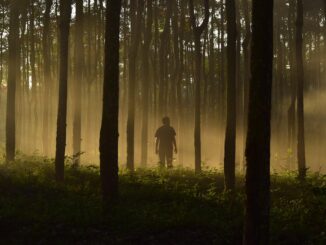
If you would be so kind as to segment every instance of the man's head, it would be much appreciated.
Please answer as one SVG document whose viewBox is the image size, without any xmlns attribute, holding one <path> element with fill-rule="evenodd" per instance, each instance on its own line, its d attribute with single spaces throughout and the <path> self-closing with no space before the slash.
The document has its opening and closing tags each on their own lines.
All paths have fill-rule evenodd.
<svg viewBox="0 0 326 245">
<path fill-rule="evenodd" d="M 166 116 L 166 117 L 163 118 L 162 121 L 164 125 L 170 125 L 170 118 Z"/>
</svg>

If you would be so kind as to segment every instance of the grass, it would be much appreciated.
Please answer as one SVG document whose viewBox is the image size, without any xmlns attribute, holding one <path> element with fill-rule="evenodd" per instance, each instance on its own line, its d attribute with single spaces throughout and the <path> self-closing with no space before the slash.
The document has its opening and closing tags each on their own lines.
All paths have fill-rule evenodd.
<svg viewBox="0 0 326 245">
<path fill-rule="evenodd" d="M 238 188 L 234 196 L 223 192 L 223 175 L 213 171 L 207 171 L 200 175 L 194 175 L 191 170 L 177 169 L 172 171 L 138 170 L 134 173 L 122 172 L 120 176 L 120 199 L 105 214 L 102 209 L 98 167 L 91 166 L 75 169 L 67 165 L 64 184 L 58 184 L 54 182 L 53 163 L 49 160 L 33 157 L 22 157 L 12 164 L 0 164 L 0 221 L 1 243 L 8 244 L 173 244 L 241 244 L 243 221 L 243 209 L 244 201 L 243 178 L 239 175 L 237 184 Z M 272 175 L 271 244 L 326 244 L 326 177 L 321 175 L 311 175 L 305 183 L 298 182 L 291 173 L 284 175 Z"/>
</svg>

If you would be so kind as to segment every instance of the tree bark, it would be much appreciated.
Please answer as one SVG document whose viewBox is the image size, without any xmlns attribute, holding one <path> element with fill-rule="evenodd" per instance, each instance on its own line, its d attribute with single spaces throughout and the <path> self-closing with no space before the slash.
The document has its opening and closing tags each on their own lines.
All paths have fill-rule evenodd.
<svg viewBox="0 0 326 245">
<path fill-rule="evenodd" d="M 244 153 L 245 151 L 245 146 L 247 130 L 247 123 L 248 107 L 249 93 L 250 71 L 250 55 L 251 49 L 250 51 L 251 35 L 250 20 L 249 5 L 248 0 L 242 0 L 242 5 L 244 13 L 245 29 L 245 36 L 243 41 L 244 65 L 244 101 L 243 108 L 244 106 L 243 131 Z"/>
<path fill-rule="evenodd" d="M 273 59 L 273 0 L 268 0 L 264 1 L 258 0 L 253 0 L 252 27 L 252 34 L 251 75 L 249 97 L 249 103 L 248 126 L 246 146 L 246 159 L 247 163 L 246 176 L 246 199 L 244 237 L 243 244 L 248 245 L 269 244 L 269 221 L 270 199 L 270 146 L 271 124 L 271 110 Z"/>
<path fill-rule="evenodd" d="M 167 4 L 165 16 L 164 28 L 160 36 L 159 60 L 159 72 L 160 74 L 159 79 L 160 77 L 159 86 L 159 106 L 159 116 L 162 117 L 167 113 L 167 96 L 166 98 L 168 83 L 168 79 L 167 68 L 168 64 L 167 60 L 168 52 L 168 45 L 170 33 L 170 22 L 172 14 L 172 1 L 166 1 L 166 6 Z"/>
<path fill-rule="evenodd" d="M 34 5 L 34 0 L 31 0 L 30 3 L 29 29 L 29 33 L 30 43 L 29 42 L 30 50 L 30 65 L 31 71 L 32 87 L 32 91 L 30 103 L 31 115 L 30 113 L 31 120 L 28 120 L 31 124 L 29 128 L 30 133 L 31 131 L 31 136 L 37 138 L 38 119 L 37 108 L 37 85 L 36 64 L 35 43 L 35 26 Z M 36 148 L 36 140 L 32 140 L 34 141 L 30 142 L 30 147 L 31 145 L 33 152 Z"/>
<path fill-rule="evenodd" d="M 131 6 L 130 5 L 131 19 L 131 43 L 129 53 L 129 77 L 128 100 L 128 108 L 127 131 L 127 166 L 128 170 L 133 171 L 134 169 L 134 152 L 135 144 L 134 146 L 135 126 L 135 114 L 136 92 L 136 62 L 137 58 L 140 39 L 140 27 L 142 15 L 143 5 L 143 0 L 136 0 L 130 2 Z"/>
<path fill-rule="evenodd" d="M 201 36 L 203 32 L 207 27 L 209 19 L 209 1 L 207 0 L 204 1 L 205 9 L 205 16 L 203 22 L 197 27 L 195 14 L 194 9 L 194 5 L 193 0 L 189 0 L 189 4 L 190 18 L 195 44 L 195 61 L 196 65 L 195 76 L 195 120 L 194 137 L 195 159 L 195 172 L 200 174 L 201 170 L 201 75 L 202 67 L 201 63 L 202 57 L 201 59 L 202 54 L 201 45 Z"/>
<path fill-rule="evenodd" d="M 153 15 L 152 10 L 153 0 L 147 0 L 147 20 L 145 32 L 144 36 L 143 55 L 143 78 L 142 97 L 143 101 L 142 112 L 142 135 L 141 142 L 142 140 L 141 147 L 141 163 L 144 168 L 147 164 L 148 150 L 148 134 L 149 112 L 149 89 L 150 85 L 149 78 L 150 80 L 149 73 L 149 56 L 150 46 L 152 38 L 152 33 Z"/>
<path fill-rule="evenodd" d="M 305 147 L 304 124 L 304 75 L 303 52 L 303 4 L 302 0 L 297 0 L 297 20 L 296 25 L 297 29 L 296 34 L 296 49 L 297 71 L 297 118 L 298 122 L 297 149 L 299 179 L 303 180 L 306 175 L 306 170 Z"/>
<path fill-rule="evenodd" d="M 43 42 L 43 51 L 44 73 L 44 90 L 43 125 L 43 134 L 42 132 L 43 140 L 43 154 L 48 157 L 50 153 L 49 136 L 49 117 L 50 113 L 49 111 L 51 108 L 50 103 L 50 84 L 52 80 L 51 77 L 51 71 L 50 36 L 50 16 L 51 8 L 54 0 L 46 0 L 46 8 L 44 16 Z"/>
<path fill-rule="evenodd" d="M 227 72 L 228 76 L 227 91 L 227 122 L 225 140 L 224 165 L 225 185 L 225 190 L 233 190 L 235 187 L 235 165 L 236 131 L 236 34 L 236 23 L 235 4 L 235 0 L 227 0 L 226 3 L 227 30 L 228 37 L 227 40 Z"/>
<path fill-rule="evenodd" d="M 74 159 L 73 163 L 77 166 L 80 164 L 81 144 L 81 99 L 82 93 L 83 79 L 84 71 L 83 73 L 84 61 L 84 55 L 83 32 L 83 0 L 76 0 L 76 18 L 75 41 L 75 66 L 74 93 L 74 109 L 73 107 L 74 112 L 73 125 L 73 151 Z"/>
<path fill-rule="evenodd" d="M 67 105 L 68 63 L 69 41 L 70 22 L 71 8 L 71 0 L 60 0 L 60 49 L 59 88 L 59 100 L 58 105 L 57 126 L 56 145 L 55 166 L 56 180 L 60 182 L 64 181 L 64 164 L 65 158 L 66 136 Z"/>
<path fill-rule="evenodd" d="M 9 51 L 8 61 L 9 59 L 8 74 L 7 97 L 6 124 L 6 161 L 9 162 L 14 160 L 15 156 L 16 120 L 15 116 L 16 116 L 15 104 L 16 94 L 17 73 L 19 61 L 19 53 L 17 47 L 19 36 L 19 15 L 18 4 L 16 0 L 10 1 L 9 26 L 9 35 L 8 39 Z"/>
<path fill-rule="evenodd" d="M 119 37 L 121 4 L 121 0 L 107 0 L 106 24 L 105 45 L 105 62 L 104 73 L 103 96 L 103 104 L 102 119 L 100 135 L 100 168 L 102 187 L 103 199 L 105 203 L 118 197 L 118 142 L 119 132 L 118 134 L 119 124 L 118 120 L 119 116 Z"/>
<path fill-rule="evenodd" d="M 292 33 L 292 29 L 289 25 L 289 31 L 288 29 L 289 37 L 289 54 L 290 72 L 291 100 L 290 105 L 288 109 L 288 147 L 293 153 L 295 149 L 296 133 L 296 122 L 295 118 L 296 110 L 296 101 L 297 95 L 296 88 L 297 90 L 296 73 L 296 65 L 295 58 L 296 60 L 294 34 Z M 295 0 L 291 0 L 289 4 L 289 10 L 288 23 L 292 23 L 292 19 L 293 21 L 295 17 Z"/>
</svg>

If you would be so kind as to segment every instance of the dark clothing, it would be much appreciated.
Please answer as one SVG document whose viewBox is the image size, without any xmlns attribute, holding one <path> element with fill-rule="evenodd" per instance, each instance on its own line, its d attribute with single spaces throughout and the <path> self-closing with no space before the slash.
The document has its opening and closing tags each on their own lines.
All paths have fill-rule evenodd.
<svg viewBox="0 0 326 245">
<path fill-rule="evenodd" d="M 173 127 L 165 125 L 164 125 L 157 130 L 155 136 L 159 141 L 159 149 L 164 149 L 173 148 L 173 143 L 176 133 Z"/>
<path fill-rule="evenodd" d="M 173 156 L 173 148 L 169 148 L 171 149 L 162 149 L 164 150 L 159 149 L 159 154 L 160 164 L 163 168 L 164 167 L 166 163 L 168 168 L 172 168 Z"/>
<path fill-rule="evenodd" d="M 159 153 L 160 163 L 163 167 L 167 161 L 167 167 L 172 167 L 173 153 L 173 143 L 175 140 L 176 133 L 173 127 L 166 125 L 161 126 L 156 132 L 155 136 L 157 139 L 159 143 Z"/>
</svg>

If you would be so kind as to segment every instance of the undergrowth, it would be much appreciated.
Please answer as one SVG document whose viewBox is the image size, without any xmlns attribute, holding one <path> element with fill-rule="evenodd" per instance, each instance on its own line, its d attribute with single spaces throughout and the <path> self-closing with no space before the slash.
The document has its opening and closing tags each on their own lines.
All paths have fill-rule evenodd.
<svg viewBox="0 0 326 245">
<path fill-rule="evenodd" d="M 223 174 L 213 171 L 206 171 L 199 175 L 195 175 L 192 170 L 176 169 L 171 171 L 152 169 L 140 169 L 132 173 L 125 171 L 120 172 L 120 198 L 107 212 L 103 212 L 100 189 L 99 170 L 98 166 L 84 166 L 77 169 L 67 163 L 64 184 L 57 184 L 54 180 L 53 161 L 41 158 L 24 156 L 9 164 L 0 164 L 0 217 L 1 243 L 58 244 L 241 244 L 245 201 L 243 176 L 238 176 L 237 189 L 234 194 L 223 192 Z M 271 244 L 326 244 L 326 176 L 319 174 L 310 175 L 304 183 L 298 181 L 293 173 L 272 176 Z"/>
</svg>

